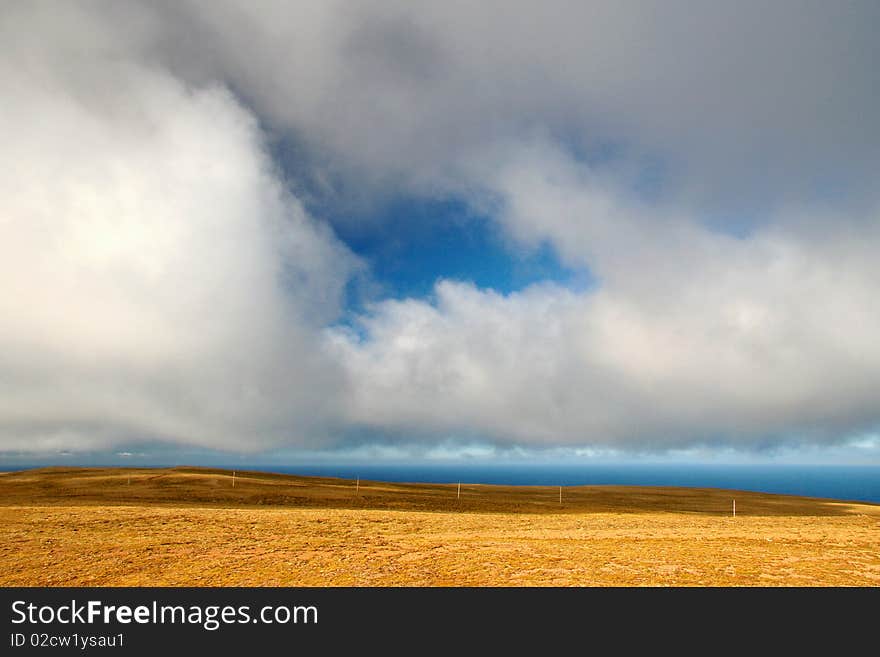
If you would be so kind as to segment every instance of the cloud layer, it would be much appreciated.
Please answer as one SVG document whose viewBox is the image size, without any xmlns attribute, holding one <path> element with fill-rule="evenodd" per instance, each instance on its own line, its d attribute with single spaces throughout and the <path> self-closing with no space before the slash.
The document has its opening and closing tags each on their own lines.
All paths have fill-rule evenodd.
<svg viewBox="0 0 880 657">
<path fill-rule="evenodd" d="M 749 214 L 778 202 L 823 193 L 853 198 L 874 194 L 874 172 L 880 164 L 880 139 L 875 123 L 880 111 L 876 66 L 880 50 L 873 27 L 880 19 L 880 8 L 870 0 L 838 6 L 820 2 L 647 2 L 449 2 L 373 1 L 302 3 L 273 2 L 247 3 L 192 0 L 155 13 L 164 35 L 143 49 L 192 80 L 228 79 L 274 127 L 295 134 L 298 143 L 316 154 L 307 173 L 330 187 L 328 196 L 350 193 L 352 188 L 408 188 L 423 192 L 471 187 L 465 163 L 505 140 L 531 132 L 549 135 L 592 157 L 614 157 L 627 167 L 659 167 L 681 196 L 706 208 Z"/>
<path fill-rule="evenodd" d="M 99 449 L 150 441 L 235 450 L 334 445 L 359 432 L 410 440 L 480 439 L 498 443 L 664 449 L 706 443 L 750 447 L 777 442 L 832 442 L 870 434 L 880 428 L 880 263 L 880 200 L 875 189 L 880 150 L 877 3 L 625 3 L 191 2 L 6 3 L 0 13 L 0 166 L 0 451 Z M 433 299 L 376 300 L 368 312 L 344 326 L 346 287 L 366 267 L 309 208 L 325 209 L 334 221 L 370 221 L 370 210 L 390 195 L 456 198 L 491 218 L 520 250 L 549 244 L 569 267 L 589 269 L 597 283 L 588 291 L 543 284 L 506 296 L 459 281 L 440 281 Z"/>
</svg>

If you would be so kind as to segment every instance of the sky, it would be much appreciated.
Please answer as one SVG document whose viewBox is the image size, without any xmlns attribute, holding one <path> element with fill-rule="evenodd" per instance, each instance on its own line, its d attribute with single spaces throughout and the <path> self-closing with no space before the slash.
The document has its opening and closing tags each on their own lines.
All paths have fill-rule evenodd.
<svg viewBox="0 0 880 657">
<path fill-rule="evenodd" d="M 874 1 L 610 2 L 197 1 L 10 1 L 0 11 L 0 462 L 267 462 L 346 459 L 541 459 L 880 463 L 880 76 L 880 6 Z"/>
</svg>

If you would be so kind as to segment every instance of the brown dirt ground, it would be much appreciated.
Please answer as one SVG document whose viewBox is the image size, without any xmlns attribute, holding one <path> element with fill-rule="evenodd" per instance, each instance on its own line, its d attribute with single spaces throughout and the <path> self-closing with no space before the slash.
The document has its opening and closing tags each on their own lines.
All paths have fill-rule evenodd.
<svg viewBox="0 0 880 657">
<path fill-rule="evenodd" d="M 542 586 L 547 585 L 880 586 L 880 506 L 709 489 L 598 487 L 565 488 L 560 506 L 557 488 L 462 486 L 462 500 L 455 500 L 455 485 L 406 485 L 363 482 L 357 496 L 350 481 L 240 472 L 232 489 L 230 472 L 179 467 L 171 470 L 50 469 L 0 475 L 0 585 L 60 586 L 64 585 L 291 586 Z M 737 518 L 729 516 L 732 497 L 737 499 Z"/>
</svg>

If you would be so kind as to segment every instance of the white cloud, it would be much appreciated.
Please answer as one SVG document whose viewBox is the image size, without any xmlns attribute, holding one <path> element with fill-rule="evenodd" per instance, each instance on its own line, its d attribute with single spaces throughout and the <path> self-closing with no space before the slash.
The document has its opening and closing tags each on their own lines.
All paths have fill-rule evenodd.
<svg viewBox="0 0 880 657">
<path fill-rule="evenodd" d="M 57 44 L 34 37 L 31 23 L 7 23 L 2 68 L 0 219 L 0 435 L 4 449 L 96 448 L 133 440 L 161 440 L 225 448 L 254 449 L 284 442 L 307 442 L 334 417 L 333 396 L 341 380 L 335 364 L 319 352 L 319 329 L 338 315 L 342 289 L 357 262 L 327 229 L 315 223 L 281 184 L 266 153 L 257 120 L 221 86 L 190 87 L 166 71 L 113 51 L 113 26 L 91 14 L 79 14 L 65 6 Z M 54 19 L 46 13 L 33 21 Z"/>
</svg>

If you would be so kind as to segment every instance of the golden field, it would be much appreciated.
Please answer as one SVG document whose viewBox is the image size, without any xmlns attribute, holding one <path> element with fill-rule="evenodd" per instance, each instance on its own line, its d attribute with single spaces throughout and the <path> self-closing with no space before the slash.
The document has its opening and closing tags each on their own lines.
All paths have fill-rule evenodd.
<svg viewBox="0 0 880 657">
<path fill-rule="evenodd" d="M 56 469 L 0 474 L 0 585 L 57 586 L 99 585 L 254 586 L 766 586 L 875 586 L 880 584 L 880 506 L 722 490 L 600 486 L 563 488 L 563 504 L 558 503 L 558 488 L 465 485 L 458 500 L 455 486 L 362 482 L 359 492 L 350 481 L 238 472 L 234 489 L 230 471 L 189 468 L 151 470 Z M 737 517 L 731 517 L 730 506 L 737 499 Z"/>
</svg>

